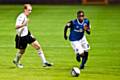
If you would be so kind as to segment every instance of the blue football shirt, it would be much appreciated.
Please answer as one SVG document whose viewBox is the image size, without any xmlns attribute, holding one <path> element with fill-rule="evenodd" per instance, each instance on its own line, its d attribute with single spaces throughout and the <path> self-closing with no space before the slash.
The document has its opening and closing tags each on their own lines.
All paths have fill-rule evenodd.
<svg viewBox="0 0 120 80">
<path fill-rule="evenodd" d="M 79 19 L 72 20 L 72 25 L 70 31 L 69 40 L 72 41 L 76 41 L 82 39 L 82 38 L 84 35 L 84 25 L 87 25 L 89 28 L 89 21 L 86 17 L 81 24 L 78 20 Z"/>
</svg>

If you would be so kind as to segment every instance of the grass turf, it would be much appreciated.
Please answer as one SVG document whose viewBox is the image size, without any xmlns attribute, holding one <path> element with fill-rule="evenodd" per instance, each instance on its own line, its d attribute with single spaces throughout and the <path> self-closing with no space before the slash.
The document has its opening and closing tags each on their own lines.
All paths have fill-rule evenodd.
<svg viewBox="0 0 120 80">
<path fill-rule="evenodd" d="M 83 5 L 77 6 L 67 6 L 61 5 L 63 6 L 41 5 L 33 5 L 33 10 L 31 16 L 29 17 L 30 19 L 29 28 L 30 30 L 40 43 L 44 51 L 46 57 L 49 61 L 54 63 L 54 66 L 51 68 L 43 68 L 42 65 L 41 60 L 38 56 L 36 51 L 30 46 L 26 49 L 26 52 L 22 59 L 22 63 L 24 64 L 24 68 L 23 69 L 19 69 L 15 67 L 12 62 L 17 50 L 14 47 L 15 41 L 14 43 L 15 31 L 15 21 L 17 14 L 19 14 L 22 10 L 22 5 L 1 5 L 0 8 L 0 40 L 0 80 L 81 80 L 103 80 L 101 79 L 108 80 L 120 80 L 120 49 L 120 36 L 119 38 L 120 32 L 119 33 L 120 27 L 120 12 L 119 10 L 120 6 L 109 6 L 111 5 L 105 6 L 81 6 Z M 87 37 L 91 48 L 88 61 L 84 70 L 82 70 L 80 76 L 76 78 L 75 77 L 71 77 L 70 72 L 70 71 L 73 66 L 78 66 L 78 68 L 80 63 L 79 63 L 75 60 L 75 56 L 70 44 L 69 41 L 65 41 L 63 38 L 63 34 L 64 26 L 69 20 L 77 18 L 76 17 L 76 12 L 81 9 L 84 10 L 86 15 L 89 19 L 91 23 L 91 35 Z"/>
</svg>

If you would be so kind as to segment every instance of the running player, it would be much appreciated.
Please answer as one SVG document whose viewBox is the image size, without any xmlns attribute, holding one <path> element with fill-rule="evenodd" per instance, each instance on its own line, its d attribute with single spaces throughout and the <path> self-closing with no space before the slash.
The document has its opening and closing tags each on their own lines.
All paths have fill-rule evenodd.
<svg viewBox="0 0 120 80">
<path fill-rule="evenodd" d="M 67 32 L 68 28 L 70 28 L 70 32 L 69 39 L 74 50 L 76 54 L 76 59 L 79 63 L 82 57 L 82 63 L 81 61 L 80 69 L 84 69 L 85 64 L 88 58 L 88 49 L 90 48 L 87 39 L 86 41 L 85 33 L 83 32 L 87 32 L 87 34 L 90 34 L 90 23 L 88 19 L 84 17 L 84 12 L 82 11 L 78 11 L 77 14 L 77 19 L 69 21 L 66 25 L 64 29 L 64 37 L 66 41 L 67 39 Z"/>
<path fill-rule="evenodd" d="M 16 49 L 17 47 L 18 51 L 16 54 L 16 57 L 14 58 L 13 63 L 19 68 L 23 68 L 23 66 L 20 62 L 21 57 L 22 57 L 25 52 L 27 45 L 27 44 L 31 44 L 33 48 L 34 47 L 37 51 L 39 56 L 41 57 L 43 64 L 44 67 L 48 66 L 52 66 L 52 64 L 47 62 L 42 49 L 39 43 L 35 38 L 35 36 L 34 38 L 28 29 L 28 24 L 29 20 L 28 17 L 32 11 L 32 6 L 29 4 L 25 4 L 24 7 L 24 11 L 17 17 L 16 22 L 16 32 L 17 32 L 15 40 L 16 44 Z"/>
</svg>

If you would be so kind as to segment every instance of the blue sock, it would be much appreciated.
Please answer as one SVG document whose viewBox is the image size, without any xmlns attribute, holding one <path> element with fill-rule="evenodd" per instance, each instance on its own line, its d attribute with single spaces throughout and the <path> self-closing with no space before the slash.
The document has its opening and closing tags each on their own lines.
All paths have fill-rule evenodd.
<svg viewBox="0 0 120 80">
<path fill-rule="evenodd" d="M 82 61 L 81 66 L 84 66 L 88 58 L 88 52 L 84 52 L 84 56 L 82 57 Z"/>
</svg>

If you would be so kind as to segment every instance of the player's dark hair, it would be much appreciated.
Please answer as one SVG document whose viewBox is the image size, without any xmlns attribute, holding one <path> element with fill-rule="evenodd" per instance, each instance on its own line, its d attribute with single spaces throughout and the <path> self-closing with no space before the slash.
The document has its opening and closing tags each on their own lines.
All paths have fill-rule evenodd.
<svg viewBox="0 0 120 80">
<path fill-rule="evenodd" d="M 81 10 L 77 12 L 77 16 L 78 15 L 81 13 L 83 13 L 84 16 L 84 11 Z"/>
</svg>

